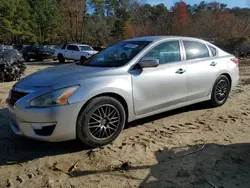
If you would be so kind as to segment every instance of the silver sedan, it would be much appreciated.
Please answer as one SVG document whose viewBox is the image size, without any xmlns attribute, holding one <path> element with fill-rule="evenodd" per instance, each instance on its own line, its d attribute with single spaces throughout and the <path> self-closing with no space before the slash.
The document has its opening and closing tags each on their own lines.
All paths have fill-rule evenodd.
<svg viewBox="0 0 250 188">
<path fill-rule="evenodd" d="M 205 101 L 209 101 L 213 107 L 221 106 L 225 103 L 231 90 L 236 87 L 239 77 L 238 59 L 215 46 L 205 41 L 195 38 L 162 36 L 136 38 L 120 42 L 82 62 L 63 65 L 47 69 L 31 74 L 14 85 L 7 100 L 11 116 L 10 125 L 15 134 L 46 141 L 63 141 L 78 138 L 85 144 L 92 147 L 96 147 L 110 143 L 117 138 L 126 123 L 162 112 Z"/>
</svg>

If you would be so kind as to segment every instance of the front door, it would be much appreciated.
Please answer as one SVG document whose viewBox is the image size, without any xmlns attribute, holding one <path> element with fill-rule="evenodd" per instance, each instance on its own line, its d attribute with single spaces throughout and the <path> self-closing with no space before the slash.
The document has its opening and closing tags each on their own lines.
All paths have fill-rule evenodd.
<svg viewBox="0 0 250 188">
<path fill-rule="evenodd" d="M 80 50 L 78 46 L 74 45 L 72 46 L 71 59 L 76 60 L 80 60 Z"/>
<path fill-rule="evenodd" d="M 155 59 L 159 59 L 160 65 L 154 68 L 136 68 L 131 71 L 132 77 L 134 108 L 136 115 L 142 115 L 148 113 L 153 112 L 182 103 L 186 101 L 186 96 L 187 88 L 186 84 L 187 80 L 186 64 L 181 61 L 180 45 L 179 41 L 168 41 L 160 44 L 150 50 L 146 54 L 142 59 Z"/>
<path fill-rule="evenodd" d="M 73 45 L 67 45 L 64 56 L 65 56 L 66 59 L 72 59 L 72 55 L 74 47 Z"/>
</svg>

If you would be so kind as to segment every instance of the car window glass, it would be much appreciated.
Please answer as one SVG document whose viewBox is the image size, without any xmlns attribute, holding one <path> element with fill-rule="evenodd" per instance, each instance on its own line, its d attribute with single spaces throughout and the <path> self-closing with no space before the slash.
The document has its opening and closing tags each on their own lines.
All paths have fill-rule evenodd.
<svg viewBox="0 0 250 188">
<path fill-rule="evenodd" d="M 79 51 L 78 47 L 74 45 L 68 45 L 67 48 L 67 50 L 78 51 Z"/>
<path fill-rule="evenodd" d="M 79 50 L 78 46 L 73 46 L 73 51 L 79 51 Z"/>
<path fill-rule="evenodd" d="M 217 55 L 217 51 L 216 48 L 215 48 L 211 46 L 209 46 L 209 48 L 212 54 L 212 56 L 216 56 Z"/>
<path fill-rule="evenodd" d="M 72 45 L 68 45 L 67 48 L 67 50 L 72 50 L 73 48 L 72 49 L 73 46 Z"/>
<path fill-rule="evenodd" d="M 181 61 L 180 49 L 179 42 L 180 41 L 168 41 L 170 42 L 165 42 L 160 44 L 149 51 L 143 58 L 144 59 L 159 59 L 161 65 L 162 64 L 166 64 L 172 62 L 176 62 Z"/>
<path fill-rule="evenodd" d="M 65 45 L 62 45 L 64 46 L 60 49 L 65 49 L 67 45 L 66 43 Z"/>
<path fill-rule="evenodd" d="M 189 41 L 183 41 L 186 53 L 186 56 L 187 60 L 197 59 L 200 58 L 204 58 L 209 57 L 209 52 L 205 44 L 199 42 Z"/>
<path fill-rule="evenodd" d="M 152 43 L 149 41 L 123 41 L 109 47 L 93 56 L 92 56 L 83 63 L 84 66 L 88 66 L 105 67 L 117 67 L 122 66 L 126 64 L 131 60 L 149 44 Z"/>
</svg>

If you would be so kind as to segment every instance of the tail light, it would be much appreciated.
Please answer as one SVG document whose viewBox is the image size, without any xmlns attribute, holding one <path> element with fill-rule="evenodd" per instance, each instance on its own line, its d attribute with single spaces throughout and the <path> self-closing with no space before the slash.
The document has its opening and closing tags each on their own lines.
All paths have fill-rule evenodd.
<svg viewBox="0 0 250 188">
<path fill-rule="evenodd" d="M 237 58 L 232 58 L 231 61 L 235 63 L 237 65 L 239 65 L 239 59 Z"/>
</svg>

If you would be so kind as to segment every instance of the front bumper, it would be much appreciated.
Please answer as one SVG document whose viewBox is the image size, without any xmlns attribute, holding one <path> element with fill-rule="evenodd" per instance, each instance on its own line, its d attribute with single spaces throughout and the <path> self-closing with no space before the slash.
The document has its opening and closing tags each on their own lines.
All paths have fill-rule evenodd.
<svg viewBox="0 0 250 188">
<path fill-rule="evenodd" d="M 16 105 L 13 107 L 10 105 L 8 105 L 8 109 L 11 117 L 9 121 L 12 129 L 14 133 L 28 137 L 34 139 L 52 142 L 55 142 L 71 140 L 76 138 L 76 128 L 77 118 L 83 104 L 79 103 L 75 103 L 69 105 L 53 107 L 43 108 L 29 108 L 21 107 L 20 105 Z M 50 134 L 42 134 L 43 130 L 39 129 L 45 125 L 45 129 L 49 128 L 49 125 L 55 126 L 50 129 L 51 132 L 46 132 Z"/>
</svg>

